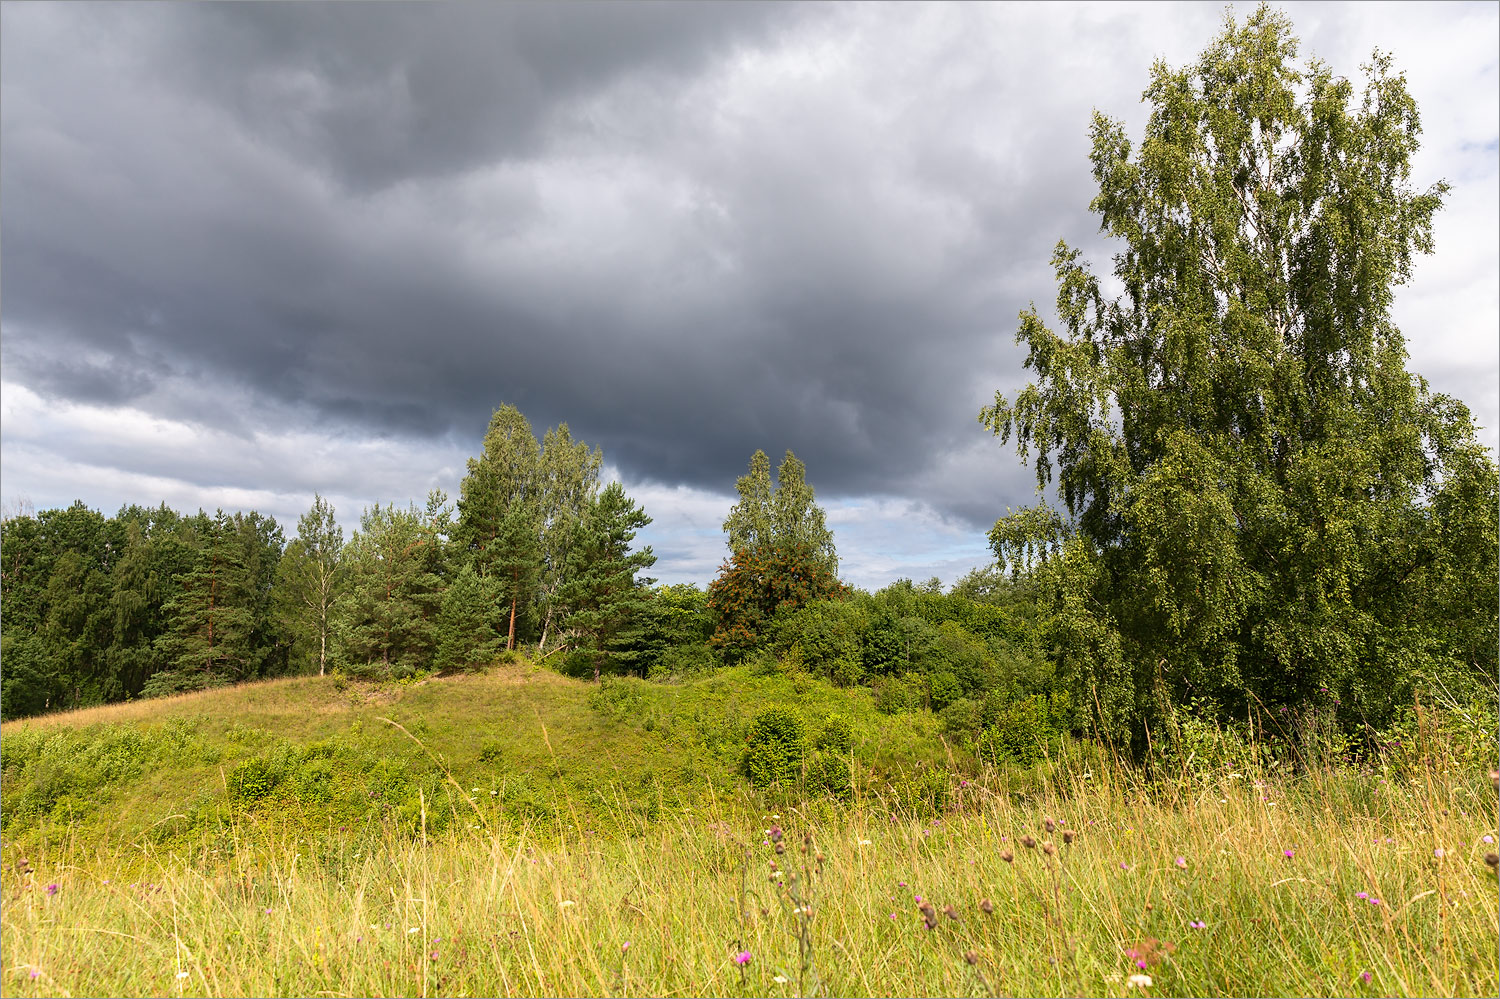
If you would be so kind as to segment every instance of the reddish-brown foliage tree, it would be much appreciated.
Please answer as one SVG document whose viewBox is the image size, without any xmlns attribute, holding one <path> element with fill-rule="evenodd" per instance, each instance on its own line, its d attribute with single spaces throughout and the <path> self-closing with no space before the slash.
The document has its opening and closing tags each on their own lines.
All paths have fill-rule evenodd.
<svg viewBox="0 0 1500 999">
<path fill-rule="evenodd" d="M 721 565 L 720 574 L 709 587 L 707 603 L 717 619 L 711 643 L 732 658 L 741 656 L 756 644 L 766 623 L 779 610 L 792 610 L 819 599 L 844 596 L 847 589 L 808 546 L 792 545 L 737 549 L 730 560 Z"/>
</svg>

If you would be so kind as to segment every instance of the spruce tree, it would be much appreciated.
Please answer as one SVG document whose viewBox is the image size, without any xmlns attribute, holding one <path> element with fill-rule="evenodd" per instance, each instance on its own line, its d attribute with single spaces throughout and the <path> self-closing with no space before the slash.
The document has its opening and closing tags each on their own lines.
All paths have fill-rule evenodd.
<svg viewBox="0 0 1500 999">
<path fill-rule="evenodd" d="M 436 645 L 435 629 L 441 583 L 431 561 L 439 539 L 431 521 L 413 506 L 403 510 L 391 505 L 365 510 L 359 527 L 345 548 L 349 577 L 345 593 L 338 603 L 337 647 L 340 661 L 353 671 L 384 677 L 401 677 L 431 666 Z"/>
</svg>

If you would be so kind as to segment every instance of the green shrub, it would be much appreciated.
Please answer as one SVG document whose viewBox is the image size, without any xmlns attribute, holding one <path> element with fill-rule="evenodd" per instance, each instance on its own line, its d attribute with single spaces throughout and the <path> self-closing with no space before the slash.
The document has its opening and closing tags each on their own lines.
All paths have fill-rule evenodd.
<svg viewBox="0 0 1500 999">
<path fill-rule="evenodd" d="M 839 687 L 852 687 L 861 683 L 864 679 L 866 674 L 864 664 L 857 652 L 840 655 L 829 662 L 827 672 L 831 681 Z"/>
<path fill-rule="evenodd" d="M 819 752 L 808 764 L 806 776 L 806 790 L 809 795 L 827 795 L 841 801 L 849 801 L 853 796 L 853 787 L 848 758 L 831 752 Z"/>
<path fill-rule="evenodd" d="M 262 754 L 244 760 L 231 769 L 227 776 L 228 790 L 231 796 L 243 801 L 257 801 L 270 796 L 281 782 L 282 773 L 272 760 Z"/>
<path fill-rule="evenodd" d="M 806 727 L 800 715 L 791 708 L 776 706 L 762 710 L 751 723 L 743 760 L 743 770 L 753 786 L 763 789 L 791 785 L 800 777 L 806 751 Z"/>
<path fill-rule="evenodd" d="M 294 792 L 299 800 L 305 803 L 328 803 L 332 798 L 332 787 L 334 779 L 334 768 L 330 759 L 321 757 L 307 759 L 298 770 L 295 776 Z"/>
<path fill-rule="evenodd" d="M 932 675 L 929 682 L 930 686 L 930 698 L 933 709 L 940 712 L 950 704 L 962 697 L 964 693 L 964 687 L 957 677 L 951 672 L 943 671 Z"/>
<path fill-rule="evenodd" d="M 981 702 L 970 698 L 959 698 L 942 709 L 939 716 L 945 732 L 968 739 L 973 737 L 983 729 L 983 706 Z"/>
<path fill-rule="evenodd" d="M 1040 695 L 1034 695 L 1011 703 L 1000 712 L 992 726 L 986 730 L 981 742 L 981 749 L 986 750 L 997 758 L 1011 761 L 1023 766 L 1031 766 L 1044 758 L 1053 733 L 1049 722 L 1046 702 Z"/>
<path fill-rule="evenodd" d="M 905 677 L 888 677 L 878 682 L 875 686 L 876 699 L 875 704 L 877 710 L 885 714 L 896 714 L 915 710 L 923 705 L 925 698 L 919 682 Z"/>
<path fill-rule="evenodd" d="M 818 749 L 828 753 L 846 756 L 852 751 L 852 724 L 848 716 L 831 712 L 824 716 L 816 742 Z"/>
</svg>

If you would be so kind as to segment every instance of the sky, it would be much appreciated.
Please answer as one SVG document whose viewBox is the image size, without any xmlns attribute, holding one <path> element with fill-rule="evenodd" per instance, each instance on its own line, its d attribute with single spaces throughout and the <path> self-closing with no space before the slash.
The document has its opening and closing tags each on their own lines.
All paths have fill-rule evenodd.
<svg viewBox="0 0 1500 999">
<path fill-rule="evenodd" d="M 606 469 L 655 520 L 638 539 L 653 546 L 659 580 L 707 584 L 727 553 L 721 527 L 753 450 L 798 454 L 834 531 L 845 581 L 873 589 L 900 577 L 954 579 L 992 560 L 984 533 L 1007 508 L 1036 502 L 1034 473 L 976 421 L 980 408 L 1026 384 L 1016 316 L 1033 302 L 1047 315 L 1055 293 L 1048 257 L 1063 238 L 1106 272 L 1112 250 L 1090 212 L 1089 123 L 1094 108 L 1122 121 L 1138 142 L 1150 110 L 1140 100 L 1152 62 L 1189 63 L 1222 27 L 1222 4 L 68 4 L 6 2 L 0 9 L 0 499 L 9 510 L 84 502 L 110 515 L 126 503 L 271 513 L 292 533 L 316 490 L 332 501 L 348 531 L 370 503 L 422 501 L 435 488 L 454 498 L 495 407 L 517 405 L 538 433 L 559 423 L 604 451 Z M 1469 404 L 1492 451 L 1500 422 L 1499 5 L 1487 4 L 1287 4 L 1303 49 L 1353 79 L 1378 46 L 1405 72 L 1425 126 L 1412 181 L 1452 184 L 1434 243 L 1393 305 L 1416 371 Z"/>
</svg>

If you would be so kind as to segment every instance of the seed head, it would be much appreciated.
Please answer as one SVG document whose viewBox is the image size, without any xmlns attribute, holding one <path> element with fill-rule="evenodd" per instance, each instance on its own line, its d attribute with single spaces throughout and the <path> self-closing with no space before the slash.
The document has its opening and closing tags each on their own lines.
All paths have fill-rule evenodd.
<svg viewBox="0 0 1500 999">
<path fill-rule="evenodd" d="M 980 902 L 979 907 L 986 914 L 992 914 L 994 910 L 994 904 L 987 898 Z"/>
<path fill-rule="evenodd" d="M 1064 844 L 1068 845 L 1072 844 L 1076 837 L 1076 831 L 1069 829 L 1064 831 L 1062 836 Z"/>
<path fill-rule="evenodd" d="M 1050 833 L 1054 832 L 1056 828 L 1056 822 L 1050 816 L 1044 818 L 1044 825 L 1047 832 Z"/>
<path fill-rule="evenodd" d="M 972 949 L 965 952 L 964 957 L 967 963 L 972 966 L 978 964 L 978 954 Z"/>
<path fill-rule="evenodd" d="M 1500 855 L 1492 851 L 1485 854 L 1484 860 L 1487 865 L 1493 869 L 1500 866 Z"/>
<path fill-rule="evenodd" d="M 779 843 L 783 837 L 783 831 L 779 825 L 773 825 L 769 831 L 770 838 L 772 842 Z"/>
<path fill-rule="evenodd" d="M 1042 847 L 1043 851 L 1048 855 L 1055 855 L 1057 851 L 1056 847 L 1050 840 L 1043 842 Z"/>
<path fill-rule="evenodd" d="M 785 853 L 785 844 L 777 841 L 774 847 L 774 851 L 777 855 L 781 855 Z"/>
<path fill-rule="evenodd" d="M 959 921 L 961 918 L 952 904 L 944 906 L 943 912 L 950 920 Z"/>
<path fill-rule="evenodd" d="M 1034 849 L 1038 843 L 1035 838 L 1028 834 L 1021 837 L 1020 841 L 1023 846 L 1029 849 Z"/>
<path fill-rule="evenodd" d="M 1000 856 L 1003 861 L 1007 863 L 1012 863 L 1014 858 L 1013 852 L 1008 849 L 1001 852 Z"/>
</svg>

